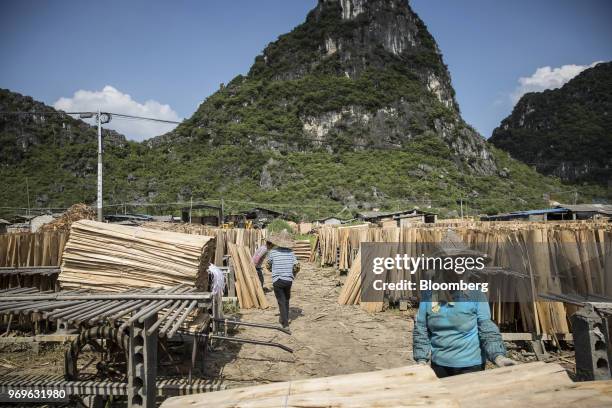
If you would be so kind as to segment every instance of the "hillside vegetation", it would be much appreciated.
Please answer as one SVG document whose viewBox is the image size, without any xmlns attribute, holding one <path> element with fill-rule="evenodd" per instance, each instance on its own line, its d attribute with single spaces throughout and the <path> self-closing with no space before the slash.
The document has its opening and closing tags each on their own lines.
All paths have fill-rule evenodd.
<svg viewBox="0 0 612 408">
<path fill-rule="evenodd" d="M 612 62 L 606 62 L 586 70 L 559 89 L 527 94 L 522 97 L 512 112 L 493 133 L 490 142 L 522 161 L 535 166 L 540 172 L 557 176 L 566 181 L 599 185 L 605 188 L 612 179 Z"/>
</svg>

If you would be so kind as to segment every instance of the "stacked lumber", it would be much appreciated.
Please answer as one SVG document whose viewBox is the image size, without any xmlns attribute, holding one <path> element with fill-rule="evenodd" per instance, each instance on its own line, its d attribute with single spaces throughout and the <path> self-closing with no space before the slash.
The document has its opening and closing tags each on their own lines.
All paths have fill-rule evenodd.
<svg viewBox="0 0 612 408">
<path fill-rule="evenodd" d="M 338 269 L 343 271 L 347 270 L 351 267 L 353 258 L 355 258 L 361 242 L 370 242 L 374 240 L 370 234 L 373 231 L 378 231 L 379 229 L 361 225 L 362 226 L 342 227 L 337 229 L 339 237 L 338 238 L 339 251 L 338 256 Z"/>
<path fill-rule="evenodd" d="M 547 407 L 556 408 L 560 406 L 603 407 L 612 406 L 612 381 L 573 383 L 560 365 L 538 362 L 439 379 L 428 366 L 410 366 L 370 372 L 268 384 L 201 394 L 169 398 L 161 404 L 161 408 L 175 408 L 187 406 L 195 408 L 216 407 L 250 407 L 254 408 L 283 407 L 307 408 L 322 407 L 344 408 L 349 407 L 415 407 L 420 406 L 458 408 L 486 407 Z"/>
<path fill-rule="evenodd" d="M 318 252 L 321 266 L 330 265 L 334 265 L 336 261 L 337 251 L 339 246 L 338 239 L 338 228 L 325 227 L 318 230 L 315 246 L 315 251 Z"/>
<path fill-rule="evenodd" d="M 131 288 L 168 287 L 185 284 L 206 290 L 208 286 L 208 278 L 206 270 L 212 258 L 214 247 L 214 237 L 185 234 L 96 222 L 88 220 L 81 220 L 72 224 L 70 235 L 64 251 L 60 274 L 58 280 L 63 289 L 72 289 L 81 288 L 102 291 L 124 291 Z"/>
<path fill-rule="evenodd" d="M 294 244 L 293 250 L 298 260 L 307 262 L 310 261 L 311 255 L 311 244 L 309 240 L 296 240 Z"/>
<path fill-rule="evenodd" d="M 216 241 L 216 248 L 215 252 L 214 263 L 219 266 L 223 266 L 224 257 L 228 255 L 228 244 L 234 244 L 248 247 L 252 254 L 260 245 L 264 244 L 267 234 L 267 230 L 255 229 L 241 229 L 239 228 L 225 229 L 195 224 L 181 223 L 147 222 L 142 225 L 147 228 L 178 232 L 189 234 L 203 235 L 215 237 Z"/>
<path fill-rule="evenodd" d="M 493 223 L 485 222 L 459 223 L 454 227 L 433 225 L 401 228 L 322 228 L 319 232 L 318 251 L 325 251 L 327 245 L 338 245 L 340 255 L 339 266 L 349 266 L 349 275 L 337 301 L 342 304 L 359 304 L 359 293 L 362 286 L 358 261 L 358 247 L 363 242 L 380 242 L 410 244 L 410 248 L 402 247 L 402 252 L 420 254 L 423 250 L 418 246 L 436 244 L 448 230 L 454 231 L 471 247 L 489 255 L 493 260 L 493 265 L 507 268 L 529 277 L 534 285 L 527 290 L 523 287 L 514 286 L 515 298 L 524 300 L 516 303 L 506 303 L 500 298 L 490 297 L 493 320 L 511 330 L 522 331 L 540 334 L 566 334 L 570 332 L 568 317 L 575 310 L 573 305 L 556 302 L 529 301 L 536 295 L 549 293 L 587 297 L 592 295 L 612 297 L 612 225 L 600 222 L 565 222 L 525 222 L 517 223 L 501 222 Z M 402 271 L 391 270 L 384 278 L 389 282 L 396 282 L 402 279 L 413 280 L 419 276 L 401 276 Z M 371 305 L 363 305 L 364 309 L 371 311 L 382 310 L 382 297 Z M 401 292 L 389 292 L 384 295 L 392 302 L 407 295 Z M 329 263 L 329 254 L 320 252 L 321 263 Z M 492 295 L 499 292 L 491 289 Z"/>
<path fill-rule="evenodd" d="M 59 267 L 68 234 L 64 232 L 58 231 L 56 232 L 48 232 L 5 234 L 0 235 L 0 289 L 21 286 L 35 287 L 42 290 L 55 290 L 57 273 L 49 273 L 51 269 L 39 267 Z M 25 269 L 29 267 L 33 267 L 29 272 Z"/>
<path fill-rule="evenodd" d="M 610 224 L 577 222 L 549 223 L 495 224 L 487 227 L 470 227 L 458 230 L 469 245 L 487 253 L 493 258 L 495 264 L 529 275 L 533 283 L 533 291 L 537 294 L 552 294 L 588 297 L 593 295 L 608 297 L 612 296 L 612 261 L 612 232 Z M 525 331 L 537 333 L 570 333 L 568 317 L 574 310 L 574 305 L 565 305 L 560 302 L 522 302 L 517 305 L 505 305 L 503 301 L 493 302 L 492 307 L 493 317 L 501 324 L 510 324 L 520 316 L 520 328 Z"/>
<path fill-rule="evenodd" d="M 59 266 L 68 234 L 64 232 L 59 231 L 57 232 L 47 232 L 27 233 L 5 234 L 0 235 L 0 267 L 17 267 L 40 266 Z"/>
<path fill-rule="evenodd" d="M 269 307 L 265 294 L 259 280 L 255 266 L 252 261 L 252 256 L 247 247 L 228 243 L 228 249 L 235 275 L 235 283 L 236 291 L 239 303 L 242 309 L 258 308 L 263 309 Z"/>
<path fill-rule="evenodd" d="M 319 250 L 318 252 L 319 246 L 319 236 L 317 233 L 314 237 L 314 241 L 312 245 L 311 246 L 311 252 L 309 260 L 309 262 L 314 263 L 316 262 L 318 256 Z"/>
<path fill-rule="evenodd" d="M 353 264 L 343 285 L 338 298 L 338 303 L 341 305 L 356 305 L 360 304 L 360 297 L 362 285 L 361 276 L 361 254 L 359 253 Z"/>
<path fill-rule="evenodd" d="M 90 207 L 85 204 L 74 204 L 67 210 L 57 218 L 51 222 L 42 226 L 39 230 L 44 231 L 60 231 L 69 232 L 72 224 L 77 221 L 85 219 L 88 220 L 96 220 L 96 212 Z"/>
<path fill-rule="evenodd" d="M 241 229 L 235 228 L 233 229 L 216 229 L 217 246 L 215 256 L 215 263 L 218 265 L 222 265 L 223 257 L 229 254 L 229 245 L 232 244 L 247 247 L 251 254 L 261 245 L 264 244 L 267 236 L 267 230 L 255 229 Z"/>
<path fill-rule="evenodd" d="M 549 231 L 582 231 L 588 234 L 600 234 L 612 231 L 612 225 L 605 222 L 579 221 L 537 222 L 473 222 L 466 221 L 449 223 L 441 222 L 433 224 L 423 224 L 418 226 L 378 228 L 370 225 L 362 225 L 347 227 L 324 226 L 319 229 L 317 235 L 318 240 L 315 249 L 318 253 L 322 265 L 334 265 L 337 261 L 336 256 L 338 249 L 340 253 L 339 268 L 347 270 L 351 266 L 361 242 L 391 242 L 382 240 L 387 235 L 397 234 L 401 237 L 405 236 L 408 230 L 429 231 L 439 234 L 449 229 L 466 234 L 493 232 L 505 234 L 536 229 L 545 229 Z M 391 231 L 395 229 L 402 232 L 383 234 L 384 230 Z M 603 239 L 601 236 L 595 239 L 599 242 Z M 576 242 L 574 237 L 570 242 Z"/>
</svg>

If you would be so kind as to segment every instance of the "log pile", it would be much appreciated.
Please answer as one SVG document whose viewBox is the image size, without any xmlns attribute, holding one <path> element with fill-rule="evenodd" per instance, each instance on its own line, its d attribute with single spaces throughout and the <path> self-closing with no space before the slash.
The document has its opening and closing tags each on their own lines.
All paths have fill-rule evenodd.
<svg viewBox="0 0 612 408">
<path fill-rule="evenodd" d="M 60 274 L 58 280 L 63 289 L 72 289 L 81 288 L 99 291 L 124 291 L 131 288 L 168 287 L 185 284 L 206 290 L 208 286 L 208 278 L 206 270 L 212 258 L 214 247 L 214 237 L 185 234 L 102 223 L 86 220 L 82 220 L 72 224 L 70 235 L 64 251 Z"/>
<path fill-rule="evenodd" d="M 538 362 L 455 376 L 439 380 L 428 366 L 411 366 L 361 373 L 277 383 L 199 394 L 169 398 L 161 404 L 161 408 L 175 408 L 188 406 L 194 408 L 217 407 L 250 407 L 254 408 L 281 407 L 309 408 L 328 407 L 342 408 L 353 407 L 412 407 L 421 406 L 450 408 L 495 407 L 521 407 L 556 408 L 560 406 L 609 407 L 612 403 L 612 381 L 573 383 L 560 365 Z"/>
<path fill-rule="evenodd" d="M 60 231 L 69 232 L 72 224 L 73 223 L 80 220 L 96 220 L 96 212 L 90 207 L 85 204 L 74 204 L 67 210 L 57 218 L 51 222 L 42 226 L 39 230 L 44 231 Z"/>
<path fill-rule="evenodd" d="M 247 247 L 228 243 L 228 249 L 235 275 L 235 283 L 236 291 L 239 303 L 242 309 L 258 308 L 263 309 L 269 307 L 265 294 L 259 280 L 255 266 L 251 259 L 251 254 Z"/>
</svg>

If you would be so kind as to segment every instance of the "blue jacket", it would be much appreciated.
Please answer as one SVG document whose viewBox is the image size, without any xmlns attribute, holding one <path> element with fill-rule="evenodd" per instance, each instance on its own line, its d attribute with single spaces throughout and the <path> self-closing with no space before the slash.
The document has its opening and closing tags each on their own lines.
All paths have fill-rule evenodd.
<svg viewBox="0 0 612 408">
<path fill-rule="evenodd" d="M 477 295 L 468 294 L 466 300 L 448 303 L 441 301 L 433 311 L 430 293 L 420 303 L 413 331 L 413 357 L 415 361 L 430 360 L 438 365 L 457 368 L 468 367 L 483 364 L 487 358 L 492 362 L 499 355 L 506 355 L 506 350 L 498 328 L 491 320 L 489 304 L 483 296 L 480 300 Z"/>
</svg>

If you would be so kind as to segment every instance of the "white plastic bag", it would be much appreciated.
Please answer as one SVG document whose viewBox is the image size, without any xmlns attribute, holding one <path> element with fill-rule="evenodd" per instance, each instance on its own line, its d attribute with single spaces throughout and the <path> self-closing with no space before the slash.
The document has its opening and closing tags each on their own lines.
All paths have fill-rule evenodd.
<svg viewBox="0 0 612 408">
<path fill-rule="evenodd" d="M 212 275 L 212 286 L 211 291 L 213 295 L 219 294 L 222 296 L 224 292 L 225 288 L 225 281 L 224 274 L 222 270 L 216 266 L 211 263 L 207 271 Z"/>
</svg>

